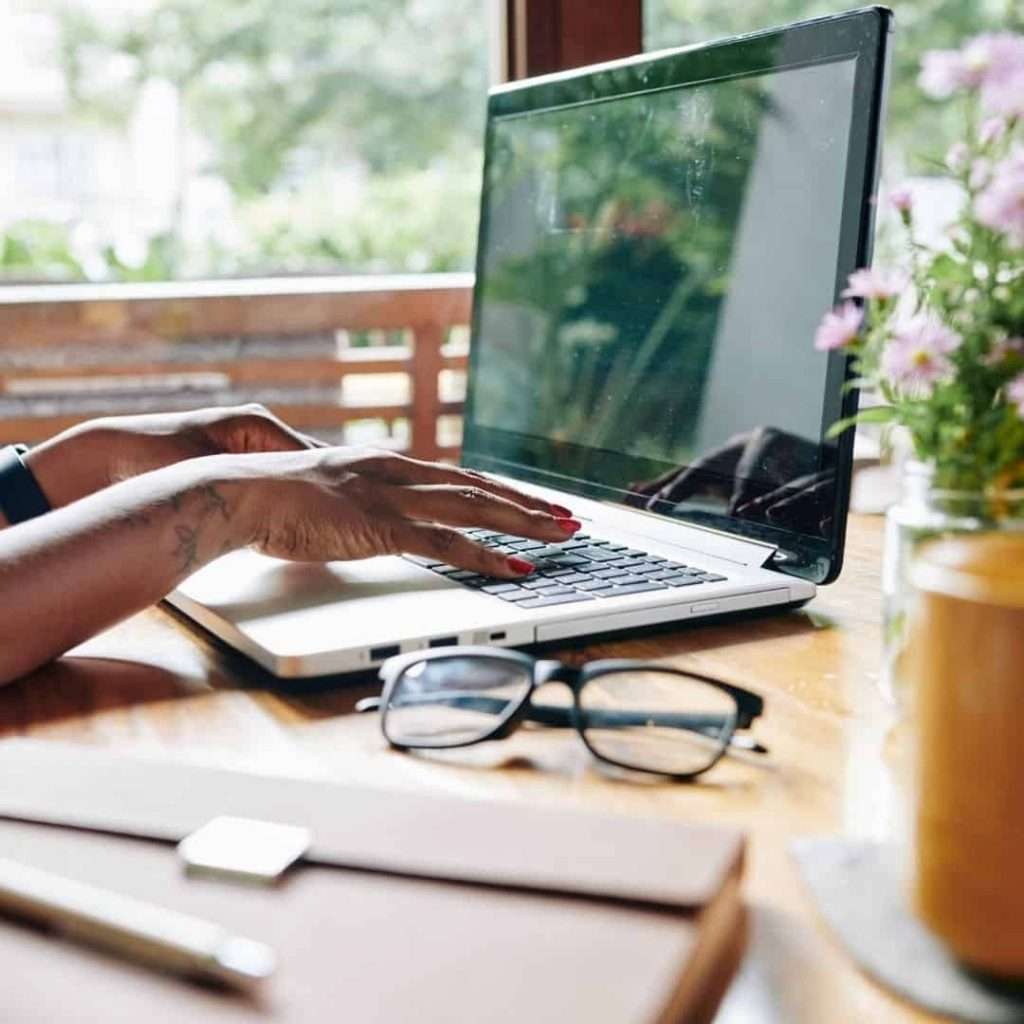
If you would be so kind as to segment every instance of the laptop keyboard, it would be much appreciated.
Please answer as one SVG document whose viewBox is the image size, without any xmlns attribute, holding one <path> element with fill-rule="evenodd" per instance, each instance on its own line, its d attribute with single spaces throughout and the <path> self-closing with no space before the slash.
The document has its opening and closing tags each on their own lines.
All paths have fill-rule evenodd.
<svg viewBox="0 0 1024 1024">
<path fill-rule="evenodd" d="M 727 577 L 583 534 L 576 534 L 568 543 L 553 545 L 484 529 L 466 529 L 463 533 L 478 543 L 505 554 L 521 556 L 535 565 L 535 572 L 521 581 L 508 581 L 485 576 L 451 565 L 416 556 L 405 556 L 410 560 L 467 587 L 528 609 L 610 598 L 618 596 L 725 581 Z"/>
</svg>

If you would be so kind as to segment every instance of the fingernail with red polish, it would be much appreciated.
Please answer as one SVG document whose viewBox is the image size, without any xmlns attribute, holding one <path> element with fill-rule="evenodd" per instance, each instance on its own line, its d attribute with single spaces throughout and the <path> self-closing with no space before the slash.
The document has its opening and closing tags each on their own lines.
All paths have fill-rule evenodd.
<svg viewBox="0 0 1024 1024">
<path fill-rule="evenodd" d="M 533 564 L 521 558 L 515 556 L 511 556 L 507 558 L 507 563 L 514 572 L 525 575 L 533 572 L 535 568 Z"/>
<path fill-rule="evenodd" d="M 581 528 L 581 522 L 571 518 L 559 518 L 555 520 L 559 527 L 567 533 L 574 533 Z"/>
<path fill-rule="evenodd" d="M 551 513 L 560 518 L 569 517 L 573 516 L 571 510 L 559 505 L 550 505 Z"/>
</svg>

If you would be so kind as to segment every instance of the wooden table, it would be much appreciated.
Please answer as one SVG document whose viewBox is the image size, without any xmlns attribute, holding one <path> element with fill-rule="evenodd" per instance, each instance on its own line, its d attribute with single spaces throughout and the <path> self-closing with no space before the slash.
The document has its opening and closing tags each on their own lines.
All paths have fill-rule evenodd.
<svg viewBox="0 0 1024 1024">
<path fill-rule="evenodd" d="M 701 785 L 635 784 L 601 774 L 573 735 L 537 730 L 488 747 L 427 757 L 391 753 L 380 738 L 376 716 L 353 715 L 353 702 L 373 689 L 369 681 L 284 687 L 162 610 L 149 610 L 88 643 L 60 662 L 0 691 L 0 736 L 28 735 L 264 771 L 333 777 L 515 801 L 612 806 L 626 813 L 675 815 L 745 826 L 751 838 L 747 891 L 752 911 L 751 943 L 743 967 L 720 1012 L 719 1021 L 761 1024 L 932 1020 L 888 995 L 858 972 L 818 921 L 786 849 L 793 836 L 841 831 L 874 838 L 889 835 L 899 818 L 892 714 L 879 693 L 880 617 L 879 571 L 881 520 L 852 519 L 842 579 L 799 612 L 726 622 L 565 649 L 565 658 L 624 656 L 664 659 L 751 687 L 766 696 L 766 712 L 756 732 L 773 754 L 766 762 L 729 757 Z"/>
</svg>

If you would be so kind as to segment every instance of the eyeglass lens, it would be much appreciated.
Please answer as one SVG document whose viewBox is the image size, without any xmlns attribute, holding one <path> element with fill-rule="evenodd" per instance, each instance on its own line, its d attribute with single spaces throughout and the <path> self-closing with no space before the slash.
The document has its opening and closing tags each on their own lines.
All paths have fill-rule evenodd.
<svg viewBox="0 0 1024 1024">
<path fill-rule="evenodd" d="M 398 745 L 443 747 L 462 745 L 482 739 L 498 727 L 517 707 L 531 686 L 532 674 L 529 668 L 508 660 L 478 656 L 458 656 L 414 663 L 406 669 L 396 682 L 384 711 L 383 729 L 388 740 Z"/>
<path fill-rule="evenodd" d="M 689 774 L 705 770 L 720 756 L 735 726 L 737 707 L 731 695 L 701 680 L 679 674 L 642 669 L 632 669 L 605 673 L 591 679 L 584 685 L 579 695 L 583 734 L 592 751 L 598 756 L 628 767 L 668 774 Z"/>
<path fill-rule="evenodd" d="M 703 771 L 717 760 L 735 728 L 737 708 L 732 696 L 700 679 L 655 669 L 622 669 L 592 677 L 579 692 L 580 728 L 589 747 L 598 757 L 640 770 L 683 775 Z M 390 742 L 409 747 L 445 747 L 469 744 L 486 738 L 515 711 L 531 687 L 531 668 L 513 661 L 484 655 L 455 655 L 412 664 L 397 680 L 384 711 L 384 731 Z M 548 686 L 533 696 L 537 707 L 552 707 Z M 571 710 L 556 698 L 554 704 Z"/>
</svg>

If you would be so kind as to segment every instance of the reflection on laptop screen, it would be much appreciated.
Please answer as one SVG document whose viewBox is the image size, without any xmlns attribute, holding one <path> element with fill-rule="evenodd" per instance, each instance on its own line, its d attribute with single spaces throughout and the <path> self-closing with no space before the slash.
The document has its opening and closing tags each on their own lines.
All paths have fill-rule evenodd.
<svg viewBox="0 0 1024 1024">
<path fill-rule="evenodd" d="M 746 517 L 812 536 L 828 537 L 835 498 L 833 444 L 825 441 L 827 357 L 811 346 L 815 327 L 835 295 L 857 59 L 851 54 L 819 63 L 491 117 L 480 244 L 468 439 L 497 468 L 523 467 L 565 490 L 604 495 L 685 518 Z"/>
</svg>

